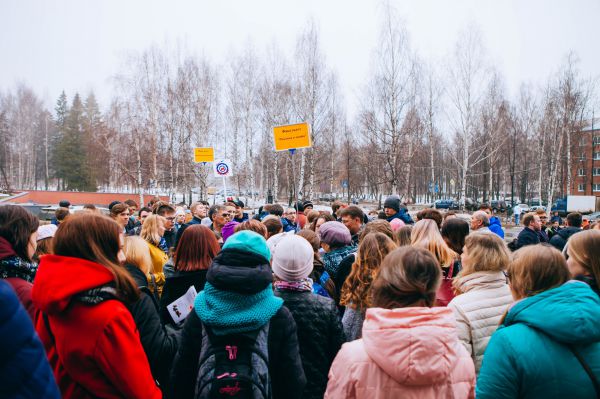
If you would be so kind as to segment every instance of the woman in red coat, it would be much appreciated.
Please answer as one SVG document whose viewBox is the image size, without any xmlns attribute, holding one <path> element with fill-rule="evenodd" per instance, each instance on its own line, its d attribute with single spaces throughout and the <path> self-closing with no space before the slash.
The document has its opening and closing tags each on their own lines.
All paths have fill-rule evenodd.
<svg viewBox="0 0 600 399">
<path fill-rule="evenodd" d="M 124 268 L 118 265 L 122 259 L 120 228 L 113 220 L 99 214 L 83 213 L 71 217 L 61 225 L 55 236 L 54 255 L 46 255 L 41 260 L 32 294 L 33 303 L 42 313 L 42 317 L 38 317 L 36 328 L 43 342 L 58 385 L 64 398 L 159 398 L 163 395 L 154 380 L 133 319 L 124 303 L 134 301 L 140 296 L 135 284 Z"/>
</svg>

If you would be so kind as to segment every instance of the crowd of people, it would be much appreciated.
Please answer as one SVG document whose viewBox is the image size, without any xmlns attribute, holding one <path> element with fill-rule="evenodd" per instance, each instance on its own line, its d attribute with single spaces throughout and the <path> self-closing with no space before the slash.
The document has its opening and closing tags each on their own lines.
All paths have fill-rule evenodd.
<svg viewBox="0 0 600 399">
<path fill-rule="evenodd" d="M 0 335 L 2 342 L 0 369 L 0 397 L 15 398 L 451 398 L 600 398 L 600 232 L 597 228 L 581 229 L 581 214 L 568 214 L 565 227 L 542 212 L 523 215 L 524 230 L 507 245 L 501 221 L 486 204 L 467 221 L 452 212 L 424 209 L 413 217 L 397 195 L 384 201 L 384 210 L 365 213 L 359 206 L 335 202 L 331 211 L 316 211 L 311 201 L 297 202 L 292 208 L 268 203 L 251 215 L 239 199 L 211 206 L 204 201 L 175 205 L 156 199 L 140 207 L 134 200 L 110 203 L 107 217 L 92 205 L 73 215 L 63 202 L 51 224 L 44 224 L 19 205 L 0 206 Z"/>
</svg>

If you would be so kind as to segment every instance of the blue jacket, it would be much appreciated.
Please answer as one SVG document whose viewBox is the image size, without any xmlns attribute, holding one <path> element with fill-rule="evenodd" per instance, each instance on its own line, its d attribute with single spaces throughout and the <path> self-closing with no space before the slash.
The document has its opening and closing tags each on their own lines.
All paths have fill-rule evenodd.
<svg viewBox="0 0 600 399">
<path fill-rule="evenodd" d="M 504 239 L 504 231 L 501 226 L 501 223 L 499 218 L 495 216 L 492 216 L 489 220 L 490 224 L 489 225 L 490 232 L 491 231 L 497 235 L 501 238 Z"/>
<path fill-rule="evenodd" d="M 402 220 L 405 224 L 414 224 L 414 222 L 412 218 L 406 209 L 407 208 L 401 208 L 398 212 L 391 216 L 387 218 L 387 221 L 390 222 L 394 219 L 398 219 Z"/>
<path fill-rule="evenodd" d="M 596 394 L 591 379 L 567 345 L 573 345 L 596 375 L 600 377 L 600 299 L 587 284 L 576 281 L 570 281 L 558 287 L 524 299 L 516 303 L 509 311 L 504 321 L 492 337 L 486 349 L 476 388 L 476 398 L 481 399 L 492 398 L 496 399 L 507 398 L 595 398 Z"/>
<path fill-rule="evenodd" d="M 60 393 L 56 384 L 52 370 L 48 362 L 44 348 L 35 331 L 30 318 L 18 299 L 11 286 L 1 279 L 0 281 L 0 397 L 5 398 L 33 399 L 42 398 L 61 398 Z"/>
<path fill-rule="evenodd" d="M 300 231 L 299 227 L 295 223 L 291 223 L 288 219 L 284 218 L 282 218 L 280 219 L 283 227 L 283 232 L 292 232 L 296 233 Z"/>
</svg>

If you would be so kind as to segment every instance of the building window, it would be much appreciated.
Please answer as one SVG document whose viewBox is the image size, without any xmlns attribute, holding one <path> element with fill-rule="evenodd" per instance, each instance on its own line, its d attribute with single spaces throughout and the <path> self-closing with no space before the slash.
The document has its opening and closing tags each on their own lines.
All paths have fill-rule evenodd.
<svg viewBox="0 0 600 399">
<path fill-rule="evenodd" d="M 593 144 L 596 145 L 600 145 L 600 136 L 594 136 L 593 140 Z"/>
<path fill-rule="evenodd" d="M 600 191 L 600 183 L 596 183 L 592 185 L 592 189 L 595 193 L 596 192 Z"/>
<path fill-rule="evenodd" d="M 600 160 L 600 152 L 594 152 L 593 155 L 593 159 L 596 160 Z"/>
<path fill-rule="evenodd" d="M 580 155 L 579 160 L 581 161 L 585 161 L 585 153 L 582 152 Z"/>
<path fill-rule="evenodd" d="M 586 146 L 586 138 L 584 137 L 582 137 L 579 142 L 579 146 L 584 147 Z"/>
<path fill-rule="evenodd" d="M 593 168 L 593 176 L 600 176 L 600 168 Z"/>
<path fill-rule="evenodd" d="M 578 170 L 578 176 L 585 176 L 585 169 L 581 168 L 579 169 Z"/>
<path fill-rule="evenodd" d="M 578 184 L 578 192 L 583 192 L 584 190 L 584 184 Z"/>
</svg>

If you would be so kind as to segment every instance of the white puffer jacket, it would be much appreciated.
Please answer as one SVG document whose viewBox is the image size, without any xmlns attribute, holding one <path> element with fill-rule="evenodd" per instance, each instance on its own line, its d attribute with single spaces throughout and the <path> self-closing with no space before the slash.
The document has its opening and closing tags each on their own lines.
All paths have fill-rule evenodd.
<svg viewBox="0 0 600 399">
<path fill-rule="evenodd" d="M 459 288 L 462 293 L 454 298 L 448 305 L 454 312 L 457 323 L 457 331 L 459 338 L 473 358 L 477 374 L 479 373 L 486 347 L 492 335 L 496 330 L 502 317 L 505 313 L 513 300 L 504 272 L 476 272 L 459 278 Z"/>
</svg>

